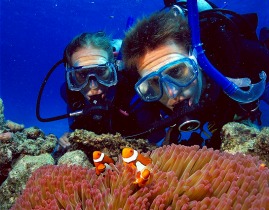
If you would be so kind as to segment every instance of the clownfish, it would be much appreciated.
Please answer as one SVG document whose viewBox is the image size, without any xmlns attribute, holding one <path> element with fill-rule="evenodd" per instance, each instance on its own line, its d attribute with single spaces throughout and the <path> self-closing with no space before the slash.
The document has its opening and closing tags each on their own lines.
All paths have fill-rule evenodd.
<svg viewBox="0 0 269 210">
<path fill-rule="evenodd" d="M 132 167 L 137 169 L 137 171 L 142 171 L 142 169 L 144 169 L 146 165 L 150 164 L 152 162 L 151 158 L 147 157 L 144 156 L 135 150 L 131 148 L 124 148 L 122 151 L 122 157 L 124 165 L 128 165 Z"/>
<path fill-rule="evenodd" d="M 109 164 L 112 163 L 114 164 L 115 163 L 113 159 L 103 153 L 99 151 L 94 151 L 93 154 L 93 161 L 95 166 L 96 174 L 96 175 L 100 175 L 103 172 L 108 168 L 110 168 Z"/>
<path fill-rule="evenodd" d="M 134 183 L 134 184 L 138 184 L 139 187 L 144 186 L 146 183 L 150 175 L 150 171 L 145 167 L 152 162 L 151 158 L 147 157 L 144 156 L 137 151 L 131 148 L 124 148 L 122 151 L 122 157 L 124 165 L 126 165 L 130 166 L 135 169 L 136 169 L 137 173 L 136 176 L 136 180 Z"/>
<path fill-rule="evenodd" d="M 150 176 L 150 171 L 146 168 L 144 168 L 141 172 L 139 171 L 137 172 L 136 177 L 136 181 L 133 183 L 136 184 L 140 187 L 144 187 L 146 184 Z"/>
<path fill-rule="evenodd" d="M 266 166 L 266 164 L 265 163 L 261 163 L 259 166 L 259 170 L 265 170 Z"/>
</svg>

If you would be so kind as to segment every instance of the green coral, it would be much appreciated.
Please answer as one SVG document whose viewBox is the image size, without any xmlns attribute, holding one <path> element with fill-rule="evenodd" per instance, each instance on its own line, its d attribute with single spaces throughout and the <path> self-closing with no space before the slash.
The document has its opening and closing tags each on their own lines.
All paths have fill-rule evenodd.
<svg viewBox="0 0 269 210">
<path fill-rule="evenodd" d="M 261 130 L 257 129 L 258 128 L 248 126 L 244 124 L 234 122 L 230 122 L 223 126 L 221 134 L 222 141 L 221 150 L 234 154 L 238 152 L 245 154 L 250 154 L 255 156 L 259 156 L 268 166 L 269 164 L 269 129 L 267 126 Z"/>
</svg>

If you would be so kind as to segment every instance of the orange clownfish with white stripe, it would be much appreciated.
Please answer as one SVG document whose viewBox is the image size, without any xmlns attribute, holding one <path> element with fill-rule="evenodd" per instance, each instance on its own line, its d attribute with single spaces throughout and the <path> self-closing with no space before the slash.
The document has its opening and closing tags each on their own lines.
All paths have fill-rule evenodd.
<svg viewBox="0 0 269 210">
<path fill-rule="evenodd" d="M 261 163 L 259 166 L 260 171 L 261 170 L 265 170 L 266 168 L 266 164 L 265 163 Z"/>
<path fill-rule="evenodd" d="M 96 174 L 99 175 L 107 169 L 110 168 L 109 164 L 112 163 L 114 164 L 115 163 L 113 159 L 103 153 L 99 151 L 94 151 L 93 154 L 93 161 L 95 166 Z"/>
<path fill-rule="evenodd" d="M 152 162 L 151 158 L 147 157 L 144 156 L 137 151 L 131 148 L 124 148 L 122 151 L 122 157 L 124 165 L 128 165 L 137 170 L 136 179 L 135 184 L 138 184 L 139 187 L 144 186 L 146 183 L 150 175 L 150 170 L 145 167 Z"/>
<path fill-rule="evenodd" d="M 134 183 L 135 184 L 136 184 L 140 187 L 141 187 L 145 186 L 150 176 L 150 170 L 146 168 L 145 168 L 140 172 L 139 170 L 136 175 L 136 179 Z"/>
</svg>

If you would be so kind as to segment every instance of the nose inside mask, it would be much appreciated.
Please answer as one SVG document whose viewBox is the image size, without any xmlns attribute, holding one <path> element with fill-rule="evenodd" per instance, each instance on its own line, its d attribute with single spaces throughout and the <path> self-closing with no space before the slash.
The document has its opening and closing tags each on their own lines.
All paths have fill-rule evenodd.
<svg viewBox="0 0 269 210">
<path fill-rule="evenodd" d="M 177 97 L 179 93 L 181 88 L 180 88 L 172 83 L 171 83 L 167 81 L 165 81 L 164 83 L 163 81 L 163 86 L 165 91 L 169 98 L 175 98 Z"/>
<path fill-rule="evenodd" d="M 94 78 L 89 78 L 88 85 L 91 89 L 96 89 L 98 86 L 98 80 L 97 82 L 96 78 L 92 77 Z"/>
</svg>

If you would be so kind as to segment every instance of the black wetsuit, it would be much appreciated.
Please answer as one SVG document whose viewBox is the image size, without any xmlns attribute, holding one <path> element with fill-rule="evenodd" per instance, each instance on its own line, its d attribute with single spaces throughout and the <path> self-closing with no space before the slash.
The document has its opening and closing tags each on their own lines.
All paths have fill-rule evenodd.
<svg viewBox="0 0 269 210">
<path fill-rule="evenodd" d="M 69 118 L 69 125 L 71 130 L 79 129 L 83 129 L 95 132 L 97 134 L 110 133 L 114 134 L 117 132 L 121 134 L 125 137 L 134 138 L 142 138 L 147 139 L 151 142 L 166 134 L 161 129 L 153 133 L 140 134 L 150 127 L 151 123 L 159 119 L 159 105 L 155 103 L 147 103 L 141 100 L 136 94 L 134 89 L 134 85 L 138 79 L 138 75 L 133 75 L 128 72 L 123 71 L 118 73 L 118 84 L 109 88 L 107 94 L 106 101 L 102 101 L 98 104 L 104 105 L 102 109 L 95 111 L 104 115 L 101 120 L 94 119 L 93 114 L 79 116 L 77 117 Z M 68 112 L 72 112 L 80 110 L 86 107 L 95 109 L 96 105 L 86 100 L 80 92 L 70 91 L 67 86 L 67 84 L 64 84 L 61 89 L 62 98 L 66 101 Z"/>
<path fill-rule="evenodd" d="M 204 20 L 201 20 L 201 39 L 204 45 L 205 53 L 213 65 L 226 76 L 233 78 L 244 77 L 250 77 L 253 84 L 260 81 L 258 76 L 261 71 L 265 71 L 269 76 L 269 51 L 259 43 L 255 32 L 257 25 L 257 17 L 255 14 L 247 15 L 233 19 L 235 24 L 230 25 L 222 20 L 218 20 L 213 15 L 211 20 L 210 14 L 206 14 Z M 152 103 L 143 102 L 135 96 L 134 85 L 137 80 L 137 75 L 133 76 L 127 71 L 125 76 L 119 75 L 119 83 L 114 87 L 110 89 L 109 110 L 110 110 L 103 121 L 96 121 L 88 116 L 75 117 L 70 124 L 70 128 L 73 130 L 77 128 L 90 130 L 99 133 L 113 133 L 118 132 L 126 136 L 130 136 L 137 134 L 136 138 L 145 138 L 154 144 L 165 138 L 166 132 L 162 124 L 166 120 L 161 118 L 166 114 L 172 116 L 176 114 L 170 113 L 165 107 L 158 102 Z M 206 146 L 219 149 L 220 145 L 220 131 L 223 125 L 234 120 L 235 114 L 247 117 L 250 113 L 244 111 L 239 104 L 230 98 L 209 78 L 205 77 L 207 86 L 204 89 L 202 95 L 202 109 L 197 111 L 203 126 L 204 122 L 210 122 L 210 131 L 214 131 L 212 136 L 209 136 L 210 141 L 206 141 Z M 64 87 L 64 89 L 67 94 L 67 101 L 69 109 L 73 111 L 81 109 L 76 106 L 80 103 L 86 105 L 84 97 L 78 92 L 73 92 Z M 201 146 L 204 142 L 204 138 L 201 133 L 193 132 L 188 140 L 179 142 L 182 144 L 189 145 L 197 144 Z M 170 131 L 170 142 L 176 143 L 183 139 L 176 127 Z M 252 113 L 254 118 L 258 118 L 260 113 Z M 122 111 L 126 111 L 129 116 L 122 114 Z M 154 127 L 160 127 L 160 129 L 150 130 Z M 150 131 L 144 133 L 142 131 Z"/>
</svg>

